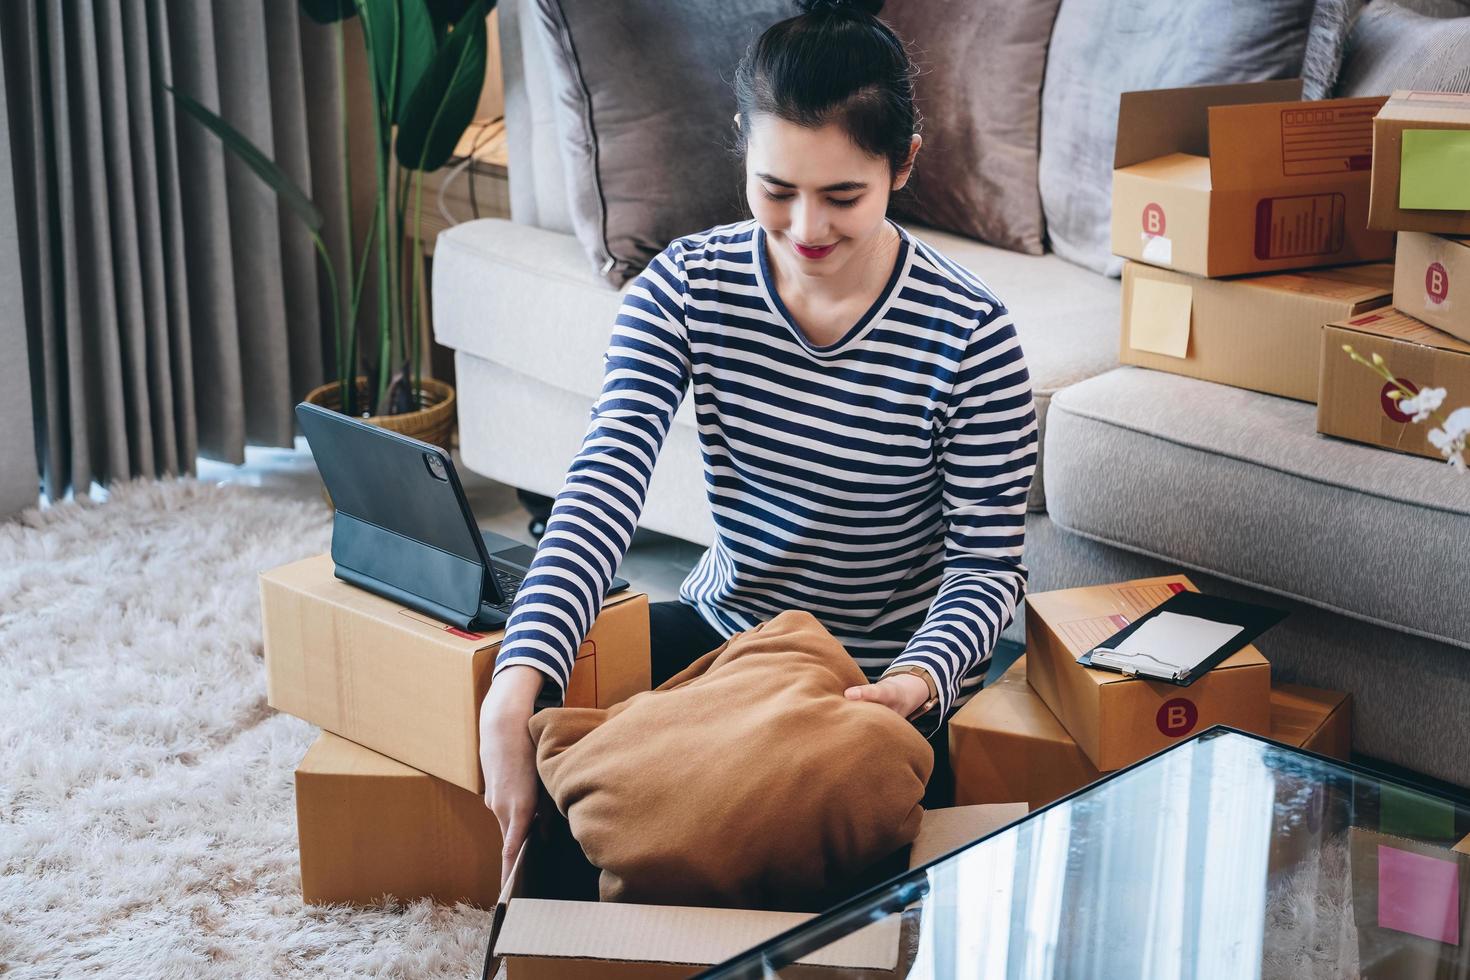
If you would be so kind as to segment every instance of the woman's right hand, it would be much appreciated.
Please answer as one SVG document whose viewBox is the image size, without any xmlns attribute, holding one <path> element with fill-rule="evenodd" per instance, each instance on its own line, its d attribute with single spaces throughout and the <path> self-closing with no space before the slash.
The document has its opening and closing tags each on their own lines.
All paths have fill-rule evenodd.
<svg viewBox="0 0 1470 980">
<path fill-rule="evenodd" d="M 480 711 L 480 758 L 485 786 L 485 802 L 498 819 L 503 839 L 501 886 L 503 890 L 529 831 L 538 798 L 538 778 L 535 763 L 535 748 L 528 729 L 536 698 L 542 686 L 544 675 L 534 667 L 518 663 L 502 670 L 492 683 Z"/>
</svg>

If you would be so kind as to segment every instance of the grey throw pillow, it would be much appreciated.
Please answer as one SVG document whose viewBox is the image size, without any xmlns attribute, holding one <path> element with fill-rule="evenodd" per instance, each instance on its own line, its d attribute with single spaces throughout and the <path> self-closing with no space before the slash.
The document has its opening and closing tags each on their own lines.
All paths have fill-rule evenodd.
<svg viewBox="0 0 1470 980">
<path fill-rule="evenodd" d="M 1388 95 L 1398 88 L 1431 91 L 1470 92 L 1470 15 L 1443 19 L 1420 14 L 1385 0 L 1377 0 L 1368 5 L 1359 18 L 1351 36 L 1339 83 L 1339 94 L 1346 96 Z"/>
<path fill-rule="evenodd" d="M 1302 66 L 1308 26 L 1313 10 L 1312 0 L 1262 0 L 1225 4 L 1204 0 L 1144 4 L 1111 0 L 1063 0 L 1054 25 L 1043 90 L 1039 184 L 1051 247 L 1061 256 L 1093 270 L 1118 276 L 1122 262 L 1110 254 L 1111 175 L 1120 94 L 1126 91 L 1296 77 Z"/>
<path fill-rule="evenodd" d="M 733 153 L 733 71 L 747 48 L 768 26 L 798 12 L 793 0 L 743 0 L 739 3 L 636 0 L 537 0 L 541 31 L 555 88 L 556 116 L 574 231 L 600 274 L 616 287 L 633 277 L 674 238 L 739 218 L 744 214 L 743 173 Z"/>
<path fill-rule="evenodd" d="M 1354 23 L 1364 5 L 1365 0 L 1317 0 L 1310 23 L 1301 74 L 1303 81 L 1302 99 L 1313 100 L 1329 98 L 1336 86 L 1349 36 Z"/>
<path fill-rule="evenodd" d="M 898 217 L 1021 252 L 1040 254 L 1044 246 L 1044 226 L 1037 177 L 1042 82 L 1050 37 L 1059 0 L 910 0 L 886 4 L 882 16 L 907 43 L 920 72 L 914 83 L 924 142 L 909 184 L 893 200 L 892 209 Z"/>
</svg>

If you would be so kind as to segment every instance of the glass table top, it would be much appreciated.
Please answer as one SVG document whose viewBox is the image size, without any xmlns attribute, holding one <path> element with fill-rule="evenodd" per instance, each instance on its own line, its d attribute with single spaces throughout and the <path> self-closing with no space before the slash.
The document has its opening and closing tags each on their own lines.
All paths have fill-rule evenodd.
<svg viewBox="0 0 1470 980">
<path fill-rule="evenodd" d="M 1148 978 L 1470 977 L 1470 934 L 1466 934 L 1470 876 L 1469 848 L 1470 812 L 1429 791 L 1251 735 L 1217 727 L 1031 814 L 1024 819 L 929 865 L 908 872 L 700 976 L 712 978 L 891 977 L 931 980 L 1010 978 Z M 798 961 L 866 928 L 895 937 L 893 962 L 884 969 L 807 965 Z"/>
</svg>

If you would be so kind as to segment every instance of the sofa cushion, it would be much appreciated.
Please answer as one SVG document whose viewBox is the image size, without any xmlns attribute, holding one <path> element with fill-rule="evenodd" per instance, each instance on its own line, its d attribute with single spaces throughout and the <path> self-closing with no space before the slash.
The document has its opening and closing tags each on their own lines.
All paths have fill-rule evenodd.
<svg viewBox="0 0 1470 980">
<path fill-rule="evenodd" d="M 1398 89 L 1429 91 L 1470 92 L 1470 15 L 1442 19 L 1415 12 L 1385 0 L 1369 4 L 1353 27 L 1340 80 L 1340 93 L 1345 96 L 1387 95 Z M 1461 12 L 1470 14 L 1470 8 L 1462 8 Z"/>
<path fill-rule="evenodd" d="M 1296 77 L 1302 65 L 1313 0 L 1256 0 L 1250 3 L 1120 3 L 1113 0 L 1064 0 L 1056 17 L 1047 62 L 1043 95 L 1039 182 L 1051 245 L 1059 255 L 1097 271 L 1117 275 L 1122 265 L 1110 249 L 1111 180 L 1120 93 L 1133 90 Z"/>
<path fill-rule="evenodd" d="M 1297 599 L 1349 616 L 1463 647 L 1470 647 L 1470 608 L 1455 589 L 1465 579 L 1470 531 L 1470 481 L 1443 463 L 1318 436 L 1313 405 L 1143 369 L 1121 368 L 1066 389 L 1054 397 L 1045 439 L 1050 514 L 1057 526 L 1112 544 Z"/>
<path fill-rule="evenodd" d="M 550 66 L 573 227 L 594 268 L 616 287 L 636 276 L 670 241 L 689 230 L 739 220 L 743 206 L 743 173 L 732 152 L 734 100 L 729 81 L 742 54 L 768 26 L 797 12 L 791 0 L 745 0 L 741 3 L 670 3 L 665 0 L 537 0 Z M 636 57 L 636 52 L 656 53 L 655 57 Z"/>
<path fill-rule="evenodd" d="M 906 0 L 885 5 L 883 17 L 911 47 L 919 72 L 913 82 L 924 144 L 908 185 L 893 197 L 892 212 L 902 219 L 1030 254 L 1043 253 L 1044 229 L 1037 175 L 1042 77 L 1058 0 L 989 0 L 960 4 Z"/>
<path fill-rule="evenodd" d="M 590 270 L 574 237 L 494 218 L 460 224 L 440 235 L 435 245 L 433 295 L 435 338 L 440 343 L 590 399 L 601 391 L 604 354 L 621 297 Z M 1117 365 L 1120 284 L 1050 256 L 1027 256 L 918 227 L 912 233 L 981 277 L 1012 310 L 1035 390 L 1038 418 L 1043 435 L 1052 392 Z M 1031 506 L 1044 507 L 1043 459 L 1033 482 Z M 694 426 L 692 399 L 686 399 L 675 416 L 675 425 Z"/>
</svg>

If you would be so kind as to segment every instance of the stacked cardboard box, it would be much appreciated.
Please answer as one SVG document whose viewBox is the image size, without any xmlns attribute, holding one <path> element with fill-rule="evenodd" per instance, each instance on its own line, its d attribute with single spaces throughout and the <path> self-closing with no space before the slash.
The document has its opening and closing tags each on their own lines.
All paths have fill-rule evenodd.
<svg viewBox="0 0 1470 980">
<path fill-rule="evenodd" d="M 1106 771 L 1096 766 L 1029 683 L 1025 656 L 998 680 L 980 691 L 950 721 L 951 756 L 957 805 L 981 804 L 1020 799 L 1036 809 L 1102 778 Z M 1340 759 L 1348 758 L 1351 738 L 1351 698 L 1348 694 L 1286 684 L 1272 685 L 1269 696 L 1269 736 L 1277 741 Z"/>
<path fill-rule="evenodd" d="M 260 581 L 268 702 L 325 730 L 297 769 L 297 808 L 304 898 L 309 902 L 374 902 L 387 895 L 493 905 L 499 892 L 501 846 L 497 821 L 484 804 L 479 759 L 478 716 L 504 632 L 478 634 L 452 627 L 335 578 L 331 556 L 322 555 L 263 572 Z M 580 650 L 566 694 L 566 705 L 607 707 L 650 687 L 647 596 L 631 590 L 608 597 Z"/>
<path fill-rule="evenodd" d="M 1390 303 L 1393 270 L 1387 265 L 1347 265 L 1391 258 L 1392 234 L 1367 228 L 1373 119 L 1383 98 L 1299 102 L 1300 82 L 1289 81 L 1125 93 L 1121 100 L 1113 188 L 1112 246 L 1117 254 L 1131 260 L 1124 268 L 1121 362 L 1306 401 L 1318 399 L 1322 324 L 1353 317 Z"/>
<path fill-rule="evenodd" d="M 1332 320 L 1322 334 L 1323 371 L 1317 418 L 1318 432 L 1431 458 L 1443 458 L 1427 437 L 1430 426 L 1415 423 L 1389 395 L 1397 387 L 1348 359 L 1341 347 L 1348 344 L 1365 357 L 1381 356 L 1398 381 L 1412 392 L 1427 387 L 1445 388 L 1451 400 L 1446 411 L 1470 399 L 1470 237 L 1470 218 L 1470 95 L 1399 91 L 1389 99 L 1375 118 L 1369 226 L 1398 233 L 1392 298 L 1395 309 Z"/>
</svg>

